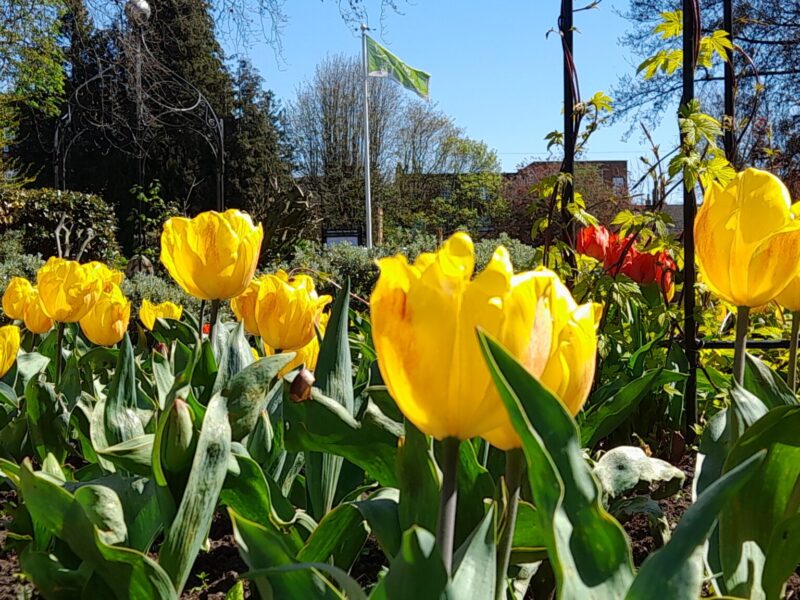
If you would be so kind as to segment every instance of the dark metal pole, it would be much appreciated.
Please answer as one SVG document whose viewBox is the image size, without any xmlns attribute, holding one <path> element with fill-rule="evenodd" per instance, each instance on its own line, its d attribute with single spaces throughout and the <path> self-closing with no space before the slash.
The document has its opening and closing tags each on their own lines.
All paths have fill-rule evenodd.
<svg viewBox="0 0 800 600">
<path fill-rule="evenodd" d="M 561 7 L 561 34 L 563 38 L 563 85 L 564 107 L 564 160 L 562 170 L 568 176 L 568 180 L 564 185 L 562 191 L 561 216 L 562 226 L 562 240 L 569 245 L 572 245 L 572 237 L 569 224 L 571 218 L 568 208 L 573 200 L 573 194 L 575 139 L 575 128 L 574 109 L 575 101 L 573 85 L 574 81 L 573 36 L 573 0 L 562 0 Z"/>
<path fill-rule="evenodd" d="M 725 117 L 724 144 L 726 157 L 729 162 L 736 165 L 735 104 L 735 93 L 736 87 L 733 49 L 726 49 L 726 61 L 724 67 L 724 107 Z M 732 0 L 723 0 L 723 28 L 728 34 L 729 41 L 733 42 L 733 13 Z"/>
<path fill-rule="evenodd" d="M 225 209 L 224 192 L 225 170 L 225 158 L 224 135 L 224 121 L 216 116 L 217 120 L 217 125 L 219 137 L 218 142 L 219 145 L 217 153 L 217 205 L 216 210 L 222 213 Z"/>
<path fill-rule="evenodd" d="M 683 192 L 683 205 L 684 227 L 683 235 L 684 257 L 684 280 L 683 285 L 684 313 L 684 337 L 685 351 L 688 362 L 688 375 L 685 388 L 685 429 L 686 439 L 690 441 L 694 438 L 693 426 L 697 421 L 697 327 L 695 319 L 695 284 L 696 280 L 695 257 L 694 223 L 696 214 L 696 201 L 693 186 L 688 185 L 684 177 Z M 681 105 L 684 106 L 694 99 L 694 75 L 699 38 L 699 8 L 697 0 L 683 0 L 683 72 Z M 681 144 L 685 151 L 685 135 L 681 134 Z"/>
</svg>

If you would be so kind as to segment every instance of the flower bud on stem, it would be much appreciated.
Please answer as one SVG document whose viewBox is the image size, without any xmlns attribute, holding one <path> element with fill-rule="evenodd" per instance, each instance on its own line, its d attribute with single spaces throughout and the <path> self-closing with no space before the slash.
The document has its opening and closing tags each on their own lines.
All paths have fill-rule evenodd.
<svg viewBox="0 0 800 600">
<path fill-rule="evenodd" d="M 442 472 L 443 476 L 436 538 L 441 551 L 444 564 L 448 577 L 452 574 L 453 549 L 457 500 L 457 480 L 459 457 L 460 439 L 453 437 L 447 437 L 442 442 Z"/>
</svg>

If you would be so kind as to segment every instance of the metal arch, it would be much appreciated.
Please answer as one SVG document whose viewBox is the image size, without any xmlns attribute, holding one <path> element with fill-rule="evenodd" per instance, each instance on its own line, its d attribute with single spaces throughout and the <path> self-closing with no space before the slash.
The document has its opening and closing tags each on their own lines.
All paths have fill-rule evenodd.
<svg viewBox="0 0 800 600">
<path fill-rule="evenodd" d="M 147 45 L 142 22 L 133 23 L 132 34 L 136 41 L 135 51 L 126 46 L 126 34 L 115 30 L 121 58 L 106 60 L 106 56 L 98 57 L 98 72 L 78 85 L 71 93 L 56 127 L 53 142 L 55 187 L 66 188 L 66 163 L 71 147 L 78 138 L 90 129 L 100 130 L 109 147 L 134 157 L 139 161 L 140 179 L 139 183 L 143 185 L 143 165 L 158 129 L 162 128 L 183 129 L 201 136 L 210 148 L 216 164 L 216 207 L 218 211 L 224 210 L 224 183 L 225 161 L 224 123 L 204 94 L 192 83 L 159 61 Z M 107 82 L 129 97 L 133 95 L 137 107 L 135 123 L 131 123 L 129 115 L 121 114 L 117 107 L 107 107 L 105 100 L 114 101 L 119 96 L 108 89 Z M 99 83 L 100 109 L 84 102 L 84 96 L 89 93 L 96 93 L 90 86 Z M 128 63 L 132 55 L 137 64 L 133 67 L 136 77 L 130 77 L 131 67 Z M 115 75 L 122 72 L 128 73 L 123 84 Z M 68 140 L 68 131 L 79 131 Z M 182 97 L 191 97 L 189 102 L 181 102 Z"/>
</svg>

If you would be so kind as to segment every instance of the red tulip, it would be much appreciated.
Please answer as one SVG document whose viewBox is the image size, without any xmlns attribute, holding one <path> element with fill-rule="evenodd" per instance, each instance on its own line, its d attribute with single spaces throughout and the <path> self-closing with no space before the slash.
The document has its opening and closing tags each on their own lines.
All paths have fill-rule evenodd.
<svg viewBox="0 0 800 600">
<path fill-rule="evenodd" d="M 606 270 L 611 276 L 615 276 L 620 272 L 625 272 L 640 253 L 635 249 L 635 242 L 629 246 L 630 236 L 621 239 L 617 234 L 611 233 L 609 243 L 609 248 L 604 260 L 604 266 Z M 623 252 L 625 252 L 624 258 L 622 258 Z"/>
<path fill-rule="evenodd" d="M 577 241 L 577 252 L 587 255 L 600 261 L 604 260 L 608 251 L 611 236 L 616 237 L 615 234 L 611 234 L 606 227 L 602 226 L 589 226 L 580 230 Z"/>
<path fill-rule="evenodd" d="M 641 285 L 658 284 L 667 301 L 671 300 L 674 295 L 674 286 L 673 275 L 676 269 L 676 264 L 667 251 L 662 251 L 655 254 L 649 253 L 640 253 L 634 250 L 632 254 L 632 260 L 622 269 L 623 273 Z"/>
</svg>

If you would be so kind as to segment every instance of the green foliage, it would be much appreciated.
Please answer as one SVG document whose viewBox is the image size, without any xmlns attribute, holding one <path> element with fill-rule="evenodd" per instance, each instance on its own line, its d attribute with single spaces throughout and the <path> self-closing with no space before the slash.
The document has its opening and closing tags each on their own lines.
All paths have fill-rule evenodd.
<svg viewBox="0 0 800 600">
<path fill-rule="evenodd" d="M 170 217 L 177 213 L 177 206 L 172 202 L 167 202 L 161 195 L 161 186 L 159 180 L 153 180 L 146 189 L 138 185 L 134 186 L 131 190 L 131 194 L 134 198 L 134 206 L 126 220 L 127 224 L 135 230 L 139 240 L 139 244 L 133 248 L 133 254 L 145 256 L 154 261 L 158 259 L 160 251 L 160 239 L 163 223 Z"/>
<path fill-rule="evenodd" d="M 45 257 L 59 254 L 56 230 L 62 224 L 61 238 L 62 252 L 65 257 L 74 258 L 84 249 L 80 260 L 112 260 L 118 255 L 120 250 L 117 240 L 118 225 L 113 211 L 100 196 L 77 192 L 46 189 L 0 189 L 0 236 L 12 231 L 21 231 L 23 250 L 26 254 L 39 254 Z"/>
<path fill-rule="evenodd" d="M 123 280 L 122 289 L 126 297 L 130 299 L 135 306 L 141 306 L 142 299 L 147 299 L 155 303 L 170 301 L 184 307 L 184 310 L 190 311 L 195 314 L 199 314 L 199 301 L 188 295 L 170 279 L 160 275 L 141 273 L 136 273 L 131 277 L 127 277 Z"/>
<path fill-rule="evenodd" d="M 296 269 L 315 273 L 321 280 L 320 287 L 327 293 L 335 293 L 338 287 L 324 281 L 333 282 L 340 286 L 350 279 L 352 292 L 364 299 L 368 298 L 380 272 L 375 261 L 381 257 L 402 253 L 406 255 L 412 260 L 421 253 L 434 251 L 438 244 L 433 236 L 423 234 L 416 236 L 411 231 L 399 232 L 394 243 L 378 247 L 371 250 L 346 244 L 338 244 L 330 246 L 320 246 L 316 244 L 304 244 L 297 246 L 292 260 L 272 265 L 292 270 Z M 483 239 L 475 243 L 476 270 L 481 269 L 487 264 L 498 245 L 503 245 L 508 250 L 515 268 L 520 270 L 534 266 L 537 254 L 536 249 L 504 234 L 496 238 Z"/>
<path fill-rule="evenodd" d="M 0 289 L 4 290 L 10 279 L 15 276 L 24 277 L 34 282 L 36 272 L 43 263 L 42 257 L 25 253 L 23 247 L 22 233 L 18 231 L 8 231 L 0 237 Z"/>
<path fill-rule="evenodd" d="M 727 60 L 727 52 L 734 47 L 727 32 L 723 30 L 714 30 L 708 35 L 702 36 L 699 42 L 699 54 L 697 58 L 697 65 L 709 69 L 713 67 L 713 60 L 715 56 L 723 61 Z M 652 79 L 659 70 L 666 75 L 671 75 L 682 67 L 683 57 L 683 50 L 673 48 L 659 50 L 656 54 L 645 59 L 638 67 L 637 73 L 644 72 L 645 79 Z M 652 33 L 659 36 L 663 40 L 669 40 L 682 36 L 683 30 L 683 10 L 660 13 L 661 22 L 653 28 Z"/>
</svg>

